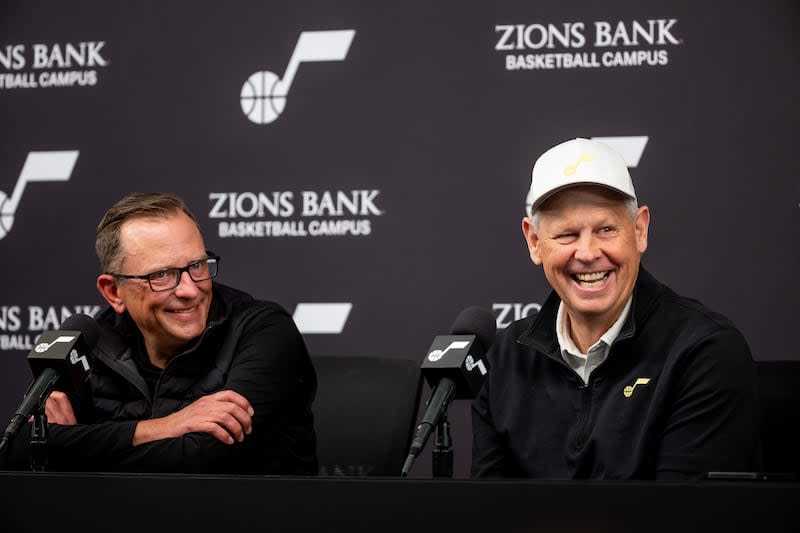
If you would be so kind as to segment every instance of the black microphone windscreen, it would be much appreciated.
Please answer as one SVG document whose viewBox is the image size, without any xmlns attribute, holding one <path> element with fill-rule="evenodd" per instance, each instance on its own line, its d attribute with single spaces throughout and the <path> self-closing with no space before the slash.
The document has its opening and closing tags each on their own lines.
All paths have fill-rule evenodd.
<svg viewBox="0 0 800 533">
<path fill-rule="evenodd" d="M 99 335 L 99 326 L 94 318 L 86 314 L 77 313 L 70 316 L 63 321 L 59 329 L 65 331 L 80 331 L 85 345 L 88 349 L 92 349 L 97 343 Z"/>
<path fill-rule="evenodd" d="M 450 335 L 475 335 L 482 346 L 483 350 L 488 350 L 492 343 L 496 334 L 496 322 L 492 313 L 486 308 L 479 306 L 470 306 L 459 313 L 451 327 Z"/>
</svg>

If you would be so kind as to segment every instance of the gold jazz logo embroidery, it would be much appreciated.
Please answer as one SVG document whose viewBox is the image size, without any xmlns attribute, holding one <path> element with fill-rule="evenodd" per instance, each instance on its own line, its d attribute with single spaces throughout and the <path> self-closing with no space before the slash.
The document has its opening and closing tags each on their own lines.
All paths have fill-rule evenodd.
<svg viewBox="0 0 800 533">
<path fill-rule="evenodd" d="M 580 164 L 584 162 L 589 162 L 595 159 L 595 156 L 590 154 L 581 154 L 574 165 L 573 164 L 567 165 L 564 169 L 564 176 L 570 176 L 576 173 Z"/>
<path fill-rule="evenodd" d="M 623 393 L 626 398 L 628 398 L 632 396 L 634 389 L 637 385 L 644 385 L 649 384 L 650 378 L 638 378 L 633 385 L 629 385 L 625 387 Z"/>
</svg>

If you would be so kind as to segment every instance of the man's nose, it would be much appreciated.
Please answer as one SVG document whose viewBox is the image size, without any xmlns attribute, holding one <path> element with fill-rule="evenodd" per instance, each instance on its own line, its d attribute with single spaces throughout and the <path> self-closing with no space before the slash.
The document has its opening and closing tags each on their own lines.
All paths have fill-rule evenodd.
<svg viewBox="0 0 800 533">
<path fill-rule="evenodd" d="M 175 290 L 177 292 L 184 294 L 197 292 L 197 286 L 195 281 L 191 277 L 187 271 L 180 272 L 179 282 Z"/>
<path fill-rule="evenodd" d="M 588 263 L 593 261 L 600 256 L 600 250 L 598 241 L 591 232 L 585 232 L 581 234 L 576 242 L 576 246 L 574 256 L 579 261 Z"/>
</svg>

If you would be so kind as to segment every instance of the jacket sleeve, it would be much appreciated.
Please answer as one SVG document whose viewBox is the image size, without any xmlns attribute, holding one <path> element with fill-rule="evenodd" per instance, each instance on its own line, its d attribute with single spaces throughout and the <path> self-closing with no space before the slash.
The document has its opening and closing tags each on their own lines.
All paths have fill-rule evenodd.
<svg viewBox="0 0 800 533">
<path fill-rule="evenodd" d="M 236 341 L 236 351 L 223 388 L 236 391 L 248 399 L 254 408 L 253 431 L 242 442 L 228 445 L 205 433 L 190 433 L 177 438 L 165 439 L 134 447 L 131 443 L 136 422 L 104 422 L 96 424 L 69 426 L 50 425 L 49 470 L 55 471 L 182 472 L 193 473 L 314 474 L 317 468 L 311 404 L 316 390 L 316 377 L 301 336 L 290 316 L 284 312 L 257 312 L 248 320 Z M 30 453 L 27 435 L 17 436 L 9 462 L 10 469 L 28 468 Z"/>
<path fill-rule="evenodd" d="M 710 471 L 757 471 L 761 469 L 761 447 L 759 433 L 759 404 L 755 365 L 746 342 L 736 329 L 726 329 L 708 336 L 689 349 L 680 363 L 685 367 L 680 370 L 674 387 L 675 401 L 667 415 L 659 451 L 656 460 L 656 478 L 661 479 L 702 478 Z"/>
<path fill-rule="evenodd" d="M 65 426 L 57 424 L 49 424 L 45 446 L 46 471 L 89 471 L 118 470 L 110 466 L 135 451 L 131 443 L 137 422 L 132 420 L 124 422 L 106 422 L 94 424 L 81 424 Z M 4 467 L 9 470 L 30 470 L 33 451 L 31 447 L 31 424 L 25 424 L 11 442 L 4 460 Z"/>
<path fill-rule="evenodd" d="M 502 373 L 501 368 L 492 361 L 491 370 L 479 393 L 471 405 L 472 430 L 473 434 L 472 447 L 471 477 L 477 478 L 500 477 L 512 477 L 519 474 L 514 472 L 511 466 L 512 461 L 502 435 L 497 430 L 493 420 L 491 403 L 492 395 L 492 377 Z M 492 355 L 490 351 L 486 358 Z"/>
</svg>

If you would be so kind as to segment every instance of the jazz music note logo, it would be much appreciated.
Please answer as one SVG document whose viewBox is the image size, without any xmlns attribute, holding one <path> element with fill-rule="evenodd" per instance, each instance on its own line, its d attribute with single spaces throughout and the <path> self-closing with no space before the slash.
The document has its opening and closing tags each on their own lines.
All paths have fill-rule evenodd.
<svg viewBox="0 0 800 533">
<path fill-rule="evenodd" d="M 482 360 L 475 361 L 472 356 L 473 355 L 468 355 L 465 361 L 465 365 L 468 371 L 472 371 L 474 368 L 478 368 L 481 374 L 485 376 L 487 374 L 487 370 Z"/>
<path fill-rule="evenodd" d="M 623 391 L 624 396 L 627 398 L 631 397 L 633 393 L 635 387 L 639 385 L 644 385 L 649 384 L 650 378 L 638 378 L 632 386 L 626 386 Z"/>
<path fill-rule="evenodd" d="M 76 349 L 71 350 L 69 359 L 71 364 L 76 365 L 80 362 L 83 367 L 84 371 L 89 372 L 90 368 L 86 355 L 80 355 Z"/>
<path fill-rule="evenodd" d="M 590 154 L 581 154 L 574 165 L 567 165 L 564 169 L 564 175 L 569 176 L 574 175 L 577 171 L 580 164 L 585 162 L 589 162 L 595 159 L 595 156 Z"/>
<path fill-rule="evenodd" d="M 12 228 L 17 208 L 27 184 L 31 182 L 62 181 L 67 181 L 70 177 L 79 153 L 78 151 L 45 151 L 41 152 L 29 152 L 10 198 L 4 192 L 0 190 L 0 239 L 4 238 Z"/>
<path fill-rule="evenodd" d="M 453 341 L 444 350 L 436 349 L 430 352 L 428 356 L 428 359 L 433 362 L 437 361 L 443 357 L 449 350 L 454 349 L 463 349 L 467 347 L 470 343 L 469 341 Z"/>
<path fill-rule="evenodd" d="M 242 111 L 251 121 L 257 124 L 273 123 L 284 110 L 290 89 L 300 63 L 323 61 L 340 61 L 346 58 L 356 30 L 333 30 L 331 31 L 309 31 L 301 33 L 287 67 L 282 77 L 278 77 L 275 73 L 268 71 L 257 72 L 250 76 L 242 87 L 240 95 Z"/>
<path fill-rule="evenodd" d="M 66 343 L 70 342 L 75 339 L 75 336 L 60 336 L 56 338 L 56 339 L 49 343 L 43 342 L 36 345 L 34 349 L 37 353 L 42 353 L 48 350 L 57 343 Z"/>
</svg>

